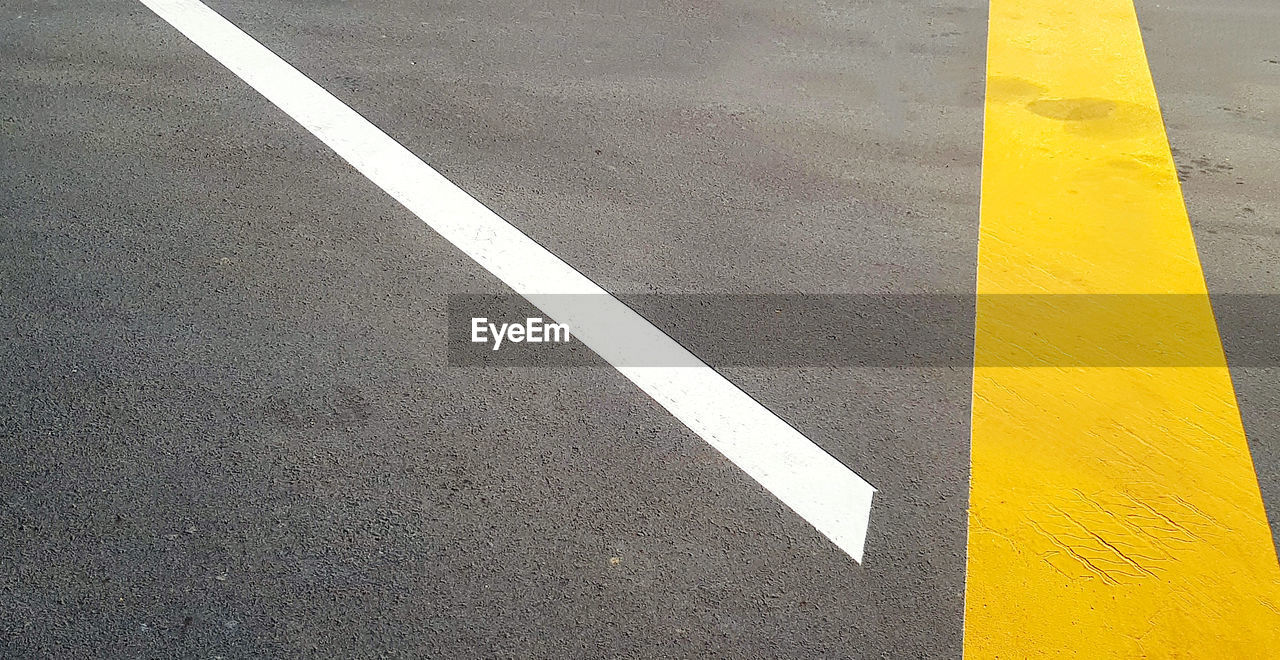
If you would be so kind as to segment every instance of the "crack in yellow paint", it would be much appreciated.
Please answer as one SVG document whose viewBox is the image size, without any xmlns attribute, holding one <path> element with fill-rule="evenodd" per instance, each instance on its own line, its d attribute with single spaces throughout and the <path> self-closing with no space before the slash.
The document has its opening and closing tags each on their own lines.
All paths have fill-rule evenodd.
<svg viewBox="0 0 1280 660">
<path fill-rule="evenodd" d="M 1132 0 L 991 0 L 978 285 L 978 294 L 1182 294 L 1136 306 L 1118 334 L 1116 314 L 1065 314 L 1059 300 L 1045 299 L 1037 311 L 1015 297 L 979 298 L 974 381 L 971 503 L 964 648 L 967 656 L 1013 658 L 1054 656 L 1244 658 L 1280 657 L 1280 570 L 1155 94 Z M 1184 357 L 1167 365 L 1097 366 L 1096 360 L 1110 360 L 1130 340 Z"/>
</svg>

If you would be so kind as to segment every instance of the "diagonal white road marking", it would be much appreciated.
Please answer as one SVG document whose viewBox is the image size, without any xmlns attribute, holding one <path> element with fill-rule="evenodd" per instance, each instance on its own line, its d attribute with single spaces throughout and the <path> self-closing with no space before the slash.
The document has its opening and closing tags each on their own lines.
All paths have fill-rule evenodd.
<svg viewBox="0 0 1280 660">
<path fill-rule="evenodd" d="M 197 0 L 139 0 L 330 147 L 439 234 L 556 321 L 569 324 L 575 336 L 849 555 L 861 563 L 875 488 L 607 292 L 464 192 L 367 120 L 227 20 Z M 656 352 L 671 357 L 661 363 L 681 366 L 635 367 Z"/>
</svg>

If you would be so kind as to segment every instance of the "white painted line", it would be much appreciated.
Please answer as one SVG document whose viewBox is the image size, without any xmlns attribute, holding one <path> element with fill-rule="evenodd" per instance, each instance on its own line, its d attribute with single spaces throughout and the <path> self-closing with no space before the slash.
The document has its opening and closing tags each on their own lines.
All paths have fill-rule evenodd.
<svg viewBox="0 0 1280 660">
<path fill-rule="evenodd" d="M 468 195 L 375 126 L 227 20 L 197 0 L 139 0 L 312 133 L 438 233 L 555 320 L 570 325 L 576 338 L 584 343 L 853 558 L 861 563 L 874 488 L 868 483 L 600 287 Z M 656 351 L 672 356 L 671 367 L 628 367 Z M 589 296 L 568 296 L 555 294 L 596 294 Z"/>
</svg>

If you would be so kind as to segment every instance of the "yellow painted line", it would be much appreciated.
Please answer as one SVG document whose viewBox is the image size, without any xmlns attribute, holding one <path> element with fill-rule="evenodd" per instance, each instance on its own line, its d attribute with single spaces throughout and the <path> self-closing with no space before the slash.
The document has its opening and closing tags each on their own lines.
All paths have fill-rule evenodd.
<svg viewBox="0 0 1280 660">
<path fill-rule="evenodd" d="M 972 473 L 964 653 L 973 658 L 1042 656 L 1247 658 L 1280 657 L 1280 571 L 1257 483 L 1175 171 L 1131 0 L 991 0 L 978 285 L 979 295 L 973 405 Z M 1072 360 L 1095 330 L 1102 337 L 1114 309 L 1074 318 L 1076 344 L 1051 340 L 1062 329 L 1033 324 L 1050 317 L 1000 300 L 1051 300 L 1040 296 L 1000 298 L 990 294 L 1169 294 L 1181 332 L 1165 334 L 1177 344 L 1165 348 L 1194 356 L 1190 366 L 1093 366 Z M 1043 367 L 997 366 L 1015 342 L 1025 365 L 1028 352 Z M 1138 318 L 1129 329 L 1154 328 Z"/>
</svg>

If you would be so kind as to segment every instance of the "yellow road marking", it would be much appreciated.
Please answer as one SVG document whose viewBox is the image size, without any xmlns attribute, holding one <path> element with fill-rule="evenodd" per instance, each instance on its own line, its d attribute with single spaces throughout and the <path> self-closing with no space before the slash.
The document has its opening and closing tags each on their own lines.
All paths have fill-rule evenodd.
<svg viewBox="0 0 1280 660">
<path fill-rule="evenodd" d="M 1086 366 L 1072 362 L 1077 345 L 1025 340 L 1028 335 L 1052 337 L 1059 328 L 1027 328 L 1039 315 L 980 297 L 974 379 L 971 501 L 965 627 L 965 654 L 974 658 L 1039 656 L 1255 658 L 1280 656 L 1280 571 L 1232 387 L 1181 194 L 1131 0 L 991 0 L 978 285 L 978 294 L 1172 294 L 1181 328 L 1174 347 L 1204 366 Z M 1013 341 L 1046 367 L 1000 367 Z M 1105 334 L 1105 313 L 1077 320 L 1077 338 Z"/>
</svg>

